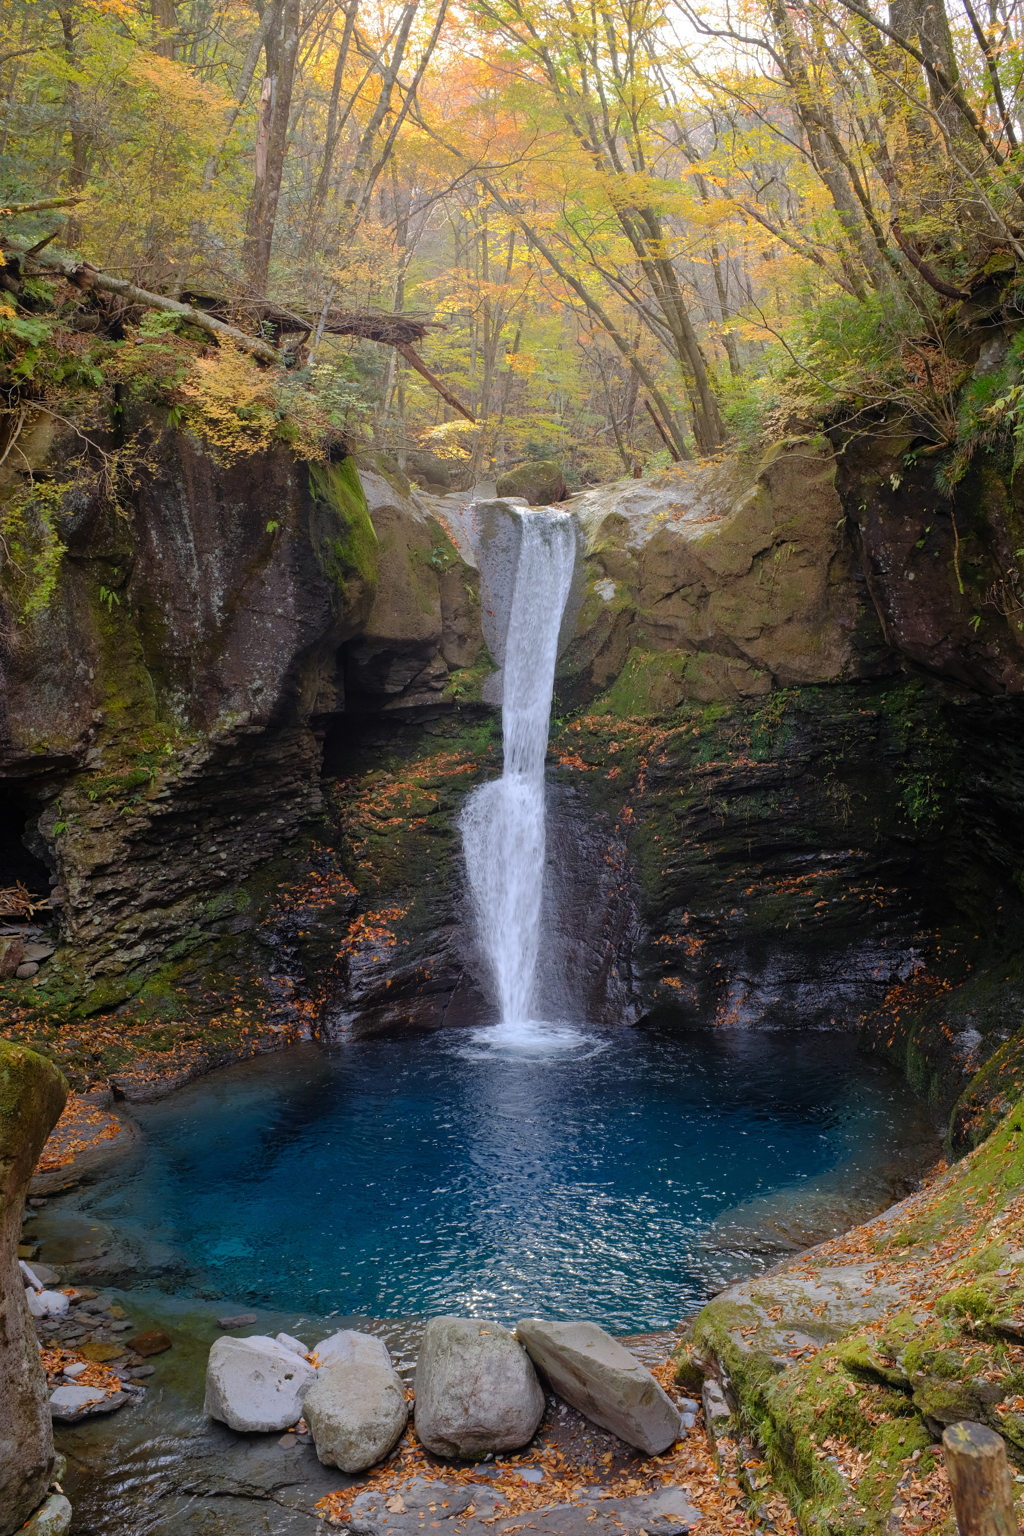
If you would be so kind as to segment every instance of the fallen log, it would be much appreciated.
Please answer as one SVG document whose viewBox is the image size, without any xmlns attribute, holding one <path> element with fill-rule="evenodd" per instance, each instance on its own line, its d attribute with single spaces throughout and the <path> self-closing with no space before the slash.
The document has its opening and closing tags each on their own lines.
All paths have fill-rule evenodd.
<svg viewBox="0 0 1024 1536">
<path fill-rule="evenodd" d="M 82 291 L 96 290 L 115 294 L 129 303 L 178 315 L 219 340 L 228 340 L 264 362 L 283 365 L 287 360 L 276 347 L 218 316 L 232 311 L 229 302 L 199 294 L 184 295 L 193 302 L 184 302 L 145 290 L 123 279 L 116 278 L 68 254 L 46 249 L 20 237 L 2 236 L 0 246 L 60 274 Z M 333 335 L 352 335 L 395 347 L 410 365 L 420 373 L 453 409 L 475 425 L 475 417 L 428 368 L 411 346 L 413 340 L 422 340 L 437 323 L 414 317 L 376 313 L 329 311 L 322 330 Z M 258 324 L 272 326 L 277 334 L 309 334 L 319 322 L 261 300 L 238 304 Z"/>
<path fill-rule="evenodd" d="M 115 294 L 130 303 L 178 315 L 220 340 L 229 340 L 263 361 L 281 364 L 284 360 L 280 352 L 261 339 L 248 336 L 242 331 L 197 308 L 138 287 L 126 280 L 116 278 L 66 253 L 50 250 L 39 250 L 32 253 L 32 260 L 38 265 L 54 270 L 82 291 L 98 290 Z M 3 248 L 24 256 L 33 250 L 33 241 L 5 235 L 2 239 Z"/>
</svg>

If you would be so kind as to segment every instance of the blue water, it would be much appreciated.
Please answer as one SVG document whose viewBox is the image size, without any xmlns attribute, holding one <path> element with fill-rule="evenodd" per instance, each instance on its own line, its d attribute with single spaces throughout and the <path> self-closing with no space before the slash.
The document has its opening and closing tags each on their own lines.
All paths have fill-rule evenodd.
<svg viewBox="0 0 1024 1536">
<path fill-rule="evenodd" d="M 188 1284 L 204 1283 L 236 1302 L 389 1319 L 447 1312 L 514 1320 L 520 1316 L 590 1317 L 621 1333 L 670 1327 L 734 1273 L 749 1273 L 756 1259 L 721 1233 L 715 1219 L 750 1200 L 765 1218 L 764 1197 L 781 1190 L 783 1210 L 808 1189 L 818 1202 L 860 1180 L 883 1182 L 900 1156 L 917 1157 L 932 1133 L 921 1108 L 898 1079 L 861 1059 L 843 1035 L 668 1034 L 623 1028 L 593 1035 L 564 1055 L 519 1057 L 486 1049 L 471 1032 L 305 1047 L 220 1072 L 162 1102 L 133 1110 L 144 1131 L 141 1152 L 87 1199 L 90 1212 L 122 1233 L 167 1244 L 193 1267 Z"/>
</svg>

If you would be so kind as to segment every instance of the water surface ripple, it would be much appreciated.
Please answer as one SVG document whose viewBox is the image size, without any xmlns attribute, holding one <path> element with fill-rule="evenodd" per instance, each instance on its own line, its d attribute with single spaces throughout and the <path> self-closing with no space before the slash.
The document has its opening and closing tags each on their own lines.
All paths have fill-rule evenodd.
<svg viewBox="0 0 1024 1536">
<path fill-rule="evenodd" d="M 162 1102 L 134 1110 L 144 1130 L 140 1151 L 82 1201 L 90 1213 L 136 1243 L 165 1245 L 188 1261 L 188 1286 L 211 1286 L 234 1302 L 381 1318 L 457 1313 L 513 1320 L 526 1314 L 593 1318 L 622 1333 L 670 1327 L 720 1285 L 767 1262 L 787 1240 L 801 1241 L 879 1208 L 935 1151 L 934 1131 L 924 1109 L 898 1078 L 860 1056 L 842 1034 L 667 1033 L 621 1028 L 588 1032 L 589 1047 L 546 1055 L 488 1051 L 470 1031 L 302 1048 L 218 1072 Z"/>
</svg>

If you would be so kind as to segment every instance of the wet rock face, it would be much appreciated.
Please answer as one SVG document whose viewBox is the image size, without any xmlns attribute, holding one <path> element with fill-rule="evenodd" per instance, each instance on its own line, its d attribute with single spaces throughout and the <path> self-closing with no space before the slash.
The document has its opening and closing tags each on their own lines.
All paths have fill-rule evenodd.
<svg viewBox="0 0 1024 1536">
<path fill-rule="evenodd" d="M 926 931 L 949 915 L 935 830 L 912 821 L 903 802 L 904 784 L 920 759 L 903 732 L 917 705 L 877 685 L 779 695 L 772 705 L 684 711 L 658 721 L 591 714 L 570 722 L 553 740 L 559 779 L 574 791 L 583 817 L 606 828 L 606 877 L 617 906 L 613 922 L 627 912 L 633 928 L 629 980 L 636 1007 L 682 1025 L 713 1022 L 728 1027 L 852 1024 L 924 961 Z"/>
<path fill-rule="evenodd" d="M 67 555 L 54 600 L 34 622 L 20 626 L 13 610 L 4 615 L 10 642 L 4 657 L 5 714 L 0 726 L 0 772 L 36 807 L 28 825 L 63 900 L 62 948 L 44 975 L 58 995 L 86 994 L 93 1006 L 132 995 L 159 963 L 200 949 L 240 920 L 238 901 L 222 895 L 290 838 L 319 805 L 318 745 L 307 723 L 340 643 L 358 627 L 372 600 L 374 571 L 353 547 L 370 529 L 353 470 L 333 465 L 317 486 L 283 449 L 235 467 L 220 468 L 183 434 L 167 433 L 153 445 L 154 470 L 140 482 L 134 512 L 127 518 L 96 502 L 70 516 Z"/>
<path fill-rule="evenodd" d="M 934 462 L 906 463 L 912 440 L 879 422 L 875 431 L 859 434 L 852 442 L 838 442 L 837 483 L 862 570 L 889 644 L 915 666 L 988 696 L 1024 692 L 1024 630 L 1020 629 L 1021 580 L 1017 574 L 1024 519 L 1015 498 L 1011 468 L 988 462 L 980 455 L 951 499 L 936 484 Z"/>
<path fill-rule="evenodd" d="M 358 638 L 346 648 L 344 663 L 347 710 L 356 713 L 437 706 L 450 684 L 452 671 L 473 667 L 482 649 L 478 572 L 463 559 L 443 527 L 398 485 L 366 469 L 361 477 L 378 543 L 378 589 Z"/>
<path fill-rule="evenodd" d="M 38 1155 L 66 1100 L 67 1084 L 52 1063 L 28 1049 L 0 1040 L 0 1536 L 8 1536 L 20 1528 L 45 1497 L 55 1465 L 51 1421 L 46 1401 L 46 1385 L 17 1260 L 17 1249 L 30 1178 Z"/>
</svg>

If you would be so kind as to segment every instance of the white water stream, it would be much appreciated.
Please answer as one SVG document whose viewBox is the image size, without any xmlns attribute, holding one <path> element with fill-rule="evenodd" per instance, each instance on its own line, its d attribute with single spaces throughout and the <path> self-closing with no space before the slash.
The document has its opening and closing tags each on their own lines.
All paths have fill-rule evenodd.
<svg viewBox="0 0 1024 1536">
<path fill-rule="evenodd" d="M 558 637 L 572 578 L 576 546 L 575 528 L 570 515 L 544 509 L 519 512 L 522 532 L 505 643 L 502 713 L 504 761 L 503 777 L 473 790 L 460 818 L 468 881 L 480 941 L 498 1006 L 500 1023 L 491 1034 L 491 1044 L 538 1045 L 551 1038 L 551 1030 L 536 1019 L 536 992 L 545 862 L 545 764 Z"/>
</svg>

